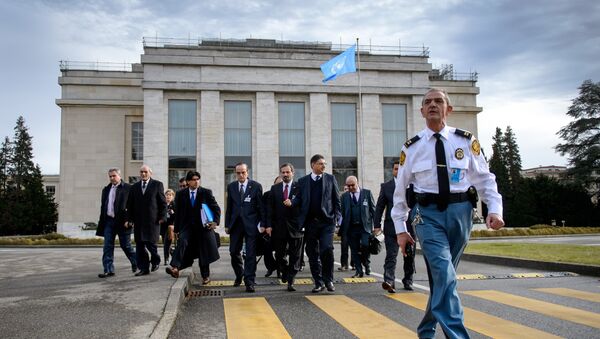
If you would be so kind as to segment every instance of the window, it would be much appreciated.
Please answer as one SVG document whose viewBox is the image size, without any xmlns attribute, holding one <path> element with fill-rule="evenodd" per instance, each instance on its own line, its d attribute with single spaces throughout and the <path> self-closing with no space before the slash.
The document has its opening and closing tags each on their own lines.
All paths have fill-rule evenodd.
<svg viewBox="0 0 600 339">
<path fill-rule="evenodd" d="M 224 105 L 225 123 L 225 138 L 224 142 L 225 154 L 225 186 L 236 179 L 235 172 L 235 166 L 237 163 L 244 162 L 248 165 L 248 172 L 251 177 L 252 150 L 252 101 L 225 101 Z"/>
<path fill-rule="evenodd" d="M 392 178 L 393 161 L 399 160 L 399 156 L 401 149 L 407 138 L 406 105 L 404 104 L 382 104 L 383 142 L 383 146 L 384 180 L 387 181 Z"/>
<path fill-rule="evenodd" d="M 340 188 L 343 188 L 347 176 L 353 175 L 357 176 L 358 172 L 357 167 L 357 144 L 356 133 L 357 129 L 356 118 L 356 105 L 352 103 L 331 103 L 332 123 L 332 172 L 336 179 Z"/>
<path fill-rule="evenodd" d="M 50 195 L 54 196 L 56 191 L 56 187 L 54 186 L 47 186 L 46 185 L 45 190 L 48 195 Z"/>
<path fill-rule="evenodd" d="M 180 177 L 184 176 L 187 171 L 196 169 L 196 110 L 197 104 L 195 100 L 169 100 L 168 110 L 168 143 L 169 165 L 169 174 L 168 183 L 169 187 L 174 189 L 178 187 L 178 181 Z"/>
<path fill-rule="evenodd" d="M 131 143 L 132 147 L 131 152 L 131 160 L 143 160 L 143 122 L 132 122 L 131 127 L 131 133 L 132 131 L 131 138 L 132 138 Z"/>
<path fill-rule="evenodd" d="M 305 118 L 304 103 L 300 102 L 279 102 L 278 106 L 279 110 L 279 164 L 290 163 L 295 167 L 295 177 L 298 178 L 306 173 L 305 164 Z"/>
</svg>

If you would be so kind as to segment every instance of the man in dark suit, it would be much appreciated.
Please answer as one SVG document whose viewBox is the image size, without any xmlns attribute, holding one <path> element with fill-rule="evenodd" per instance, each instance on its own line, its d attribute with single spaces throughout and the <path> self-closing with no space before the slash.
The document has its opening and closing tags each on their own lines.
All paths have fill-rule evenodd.
<svg viewBox="0 0 600 339">
<path fill-rule="evenodd" d="M 336 291 L 333 282 L 333 266 L 334 262 L 333 249 L 333 240 L 336 224 L 340 217 L 340 203 L 338 185 L 333 175 L 324 173 L 326 163 L 323 155 L 317 154 L 310 159 L 312 172 L 298 180 L 299 189 L 297 196 L 292 200 L 291 205 L 300 204 L 300 211 L 298 222 L 301 228 L 305 230 L 306 252 L 309 258 L 309 263 L 315 286 L 311 292 L 319 293 L 326 287 L 329 292 Z"/>
<path fill-rule="evenodd" d="M 243 277 L 246 288 L 246 292 L 255 292 L 256 260 L 256 241 L 258 234 L 264 232 L 264 208 L 262 198 L 263 194 L 262 187 L 258 182 L 248 179 L 247 163 L 240 163 L 235 166 L 237 180 L 228 185 L 227 190 L 225 230 L 230 236 L 230 249 L 231 263 L 236 276 L 234 286 L 240 286 Z M 245 261 L 242 260 L 241 251 L 245 239 Z"/>
<path fill-rule="evenodd" d="M 267 207 L 267 226 L 266 231 L 271 234 L 275 249 L 275 254 L 277 266 L 282 274 L 282 280 L 288 284 L 287 290 L 291 292 L 296 291 L 294 284 L 295 277 L 300 268 L 301 263 L 303 234 L 298 223 L 299 210 L 299 206 L 291 206 L 290 203 L 298 193 L 299 188 L 296 182 L 293 182 L 294 172 L 293 164 L 287 163 L 280 165 L 280 177 L 282 181 L 272 186 L 270 192 L 270 198 Z M 285 261 L 286 249 L 289 256 L 289 263 Z M 286 206 L 286 201 L 290 206 Z"/>
<path fill-rule="evenodd" d="M 214 229 L 219 224 L 221 211 L 219 206 L 214 197 L 211 190 L 199 186 L 200 182 L 200 173 L 196 171 L 189 171 L 186 176 L 187 187 L 178 191 L 175 200 L 175 215 L 174 232 L 179 234 L 178 242 L 169 267 L 165 271 L 176 279 L 179 275 L 179 270 L 192 266 L 194 259 L 198 258 L 203 284 L 208 284 L 210 280 L 209 264 L 220 258 L 217 246 Z M 202 204 L 206 204 L 213 216 L 212 222 L 202 220 Z"/>
<path fill-rule="evenodd" d="M 149 166 L 143 165 L 140 169 L 140 181 L 131 186 L 127 206 L 128 221 L 134 222 L 134 238 L 136 242 L 137 265 L 140 271 L 135 274 L 137 276 L 148 275 L 150 270 L 155 271 L 158 269 L 161 259 L 157 251 L 157 244 L 160 232 L 159 225 L 167 220 L 166 206 L 167 206 L 162 182 L 151 178 L 152 172 Z M 147 250 L 151 253 L 149 258 Z"/>
<path fill-rule="evenodd" d="M 343 194 L 341 198 L 342 219 L 341 228 L 341 233 L 348 238 L 352 257 L 356 269 L 354 277 L 363 277 L 364 274 L 370 275 L 370 265 L 369 238 L 373 230 L 373 218 L 375 210 L 375 204 L 372 194 L 370 190 L 358 187 L 358 179 L 354 176 L 348 176 L 345 183 L 349 190 Z"/>
<path fill-rule="evenodd" d="M 125 222 L 126 218 L 126 207 L 130 186 L 122 181 L 119 168 L 111 168 L 108 172 L 110 183 L 103 188 L 101 198 L 101 208 L 96 235 L 104 237 L 104 241 L 102 261 L 104 270 L 98 277 L 103 278 L 114 276 L 114 247 L 115 237 L 118 235 L 121 248 L 131 263 L 132 270 L 134 273 L 137 269 L 135 254 L 130 241 L 131 229 Z"/>
<path fill-rule="evenodd" d="M 393 221 L 391 217 L 391 211 L 393 207 L 393 196 L 395 189 L 395 178 L 398 172 L 399 164 L 399 159 L 393 163 L 393 179 L 381 184 L 380 191 L 376 206 L 374 223 L 375 225 L 375 234 L 381 232 L 381 220 L 385 209 L 385 219 L 383 232 L 385 237 L 386 255 L 384 266 L 384 281 L 381 286 L 390 293 L 395 293 L 395 273 L 399 248 L 396 237 L 396 233 Z M 405 290 L 413 290 L 413 277 L 415 270 L 415 262 L 414 264 L 415 252 L 412 246 L 406 250 L 407 254 L 404 258 L 404 263 L 403 267 L 404 271 L 403 286 Z M 414 237 L 414 233 L 411 222 L 406 222 L 408 232 Z"/>
</svg>

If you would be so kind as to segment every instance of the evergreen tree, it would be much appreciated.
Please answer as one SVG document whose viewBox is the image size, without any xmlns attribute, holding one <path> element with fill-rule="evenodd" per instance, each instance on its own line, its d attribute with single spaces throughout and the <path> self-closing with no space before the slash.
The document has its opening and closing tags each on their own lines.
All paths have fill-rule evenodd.
<svg viewBox="0 0 600 339">
<path fill-rule="evenodd" d="M 495 135 L 493 137 L 492 152 L 493 152 L 489 162 L 490 171 L 496 176 L 496 180 L 498 187 L 499 191 L 501 194 L 509 189 L 509 181 L 508 168 L 506 160 L 506 155 L 505 138 L 503 137 L 502 130 L 497 126 Z"/>
<path fill-rule="evenodd" d="M 30 136 L 23 117 L 19 117 L 16 124 L 11 156 L 7 157 L 7 183 L 5 193 L 3 217 L 0 223 L 0 234 L 6 235 L 13 234 L 36 234 L 49 232 L 54 230 L 57 219 L 57 206 L 50 195 L 46 194 L 43 187 L 43 180 L 39 166 L 33 164 L 32 136 Z M 4 146 L 2 150 L 4 155 Z"/>
<path fill-rule="evenodd" d="M 596 202 L 596 206 L 600 208 L 600 175 L 599 171 L 600 167 L 600 83 L 594 83 L 590 80 L 585 80 L 579 88 L 579 96 L 574 99 L 566 114 L 574 119 L 557 133 L 565 142 L 559 144 L 554 148 L 562 155 L 567 154 L 569 167 L 567 174 L 574 179 L 578 183 L 587 188 Z"/>
<path fill-rule="evenodd" d="M 8 176 L 9 178 L 8 167 L 11 160 L 13 151 L 12 144 L 7 135 L 0 149 L 0 197 L 4 197 L 8 186 Z"/>
<path fill-rule="evenodd" d="M 506 150 L 506 154 L 505 158 L 510 185 L 512 191 L 515 191 L 518 185 L 521 178 L 521 173 L 522 167 L 521 162 L 521 158 L 515 136 L 511 127 L 507 125 L 506 131 L 504 135 L 504 142 Z"/>
</svg>

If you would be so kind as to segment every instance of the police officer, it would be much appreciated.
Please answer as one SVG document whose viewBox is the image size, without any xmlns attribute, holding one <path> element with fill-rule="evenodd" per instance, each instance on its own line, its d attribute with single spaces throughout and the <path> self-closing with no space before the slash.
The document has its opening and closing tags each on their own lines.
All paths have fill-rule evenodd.
<svg viewBox="0 0 600 339">
<path fill-rule="evenodd" d="M 497 189 L 494 175 L 490 173 L 479 144 L 472 134 L 446 125 L 446 119 L 453 109 L 446 91 L 439 89 L 431 89 L 425 93 L 422 103 L 421 112 L 426 121 L 426 128 L 405 143 L 400 155 L 400 167 L 397 177 L 392 215 L 400 249 L 405 257 L 407 244 L 414 244 L 414 240 L 408 232 L 405 222 L 408 218 L 409 209 L 406 199 L 406 187 L 410 184 L 414 185 L 416 204 L 410 211 L 413 225 L 427 265 L 431 292 L 425 315 L 417 330 L 419 338 L 434 338 L 438 321 L 447 338 L 470 338 L 464 326 L 463 312 L 456 288 L 456 268 L 469 237 L 472 226 L 472 205 L 474 189 L 468 189 L 473 185 L 490 210 L 486 220 L 487 227 L 497 230 L 504 226 L 502 215 L 502 201 Z"/>
</svg>

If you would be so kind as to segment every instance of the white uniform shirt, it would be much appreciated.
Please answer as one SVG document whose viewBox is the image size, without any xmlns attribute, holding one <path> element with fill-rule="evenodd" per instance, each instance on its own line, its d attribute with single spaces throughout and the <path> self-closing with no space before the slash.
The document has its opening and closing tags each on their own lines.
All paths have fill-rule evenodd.
<svg viewBox="0 0 600 339">
<path fill-rule="evenodd" d="M 447 166 L 450 182 L 450 193 L 457 193 L 466 192 L 470 186 L 475 186 L 482 201 L 487 204 L 489 213 L 495 213 L 501 215 L 503 211 L 501 195 L 498 193 L 494 175 L 489 172 L 488 164 L 481 152 L 479 143 L 472 135 L 468 138 L 455 133 L 456 129 L 447 125 L 440 133 L 444 144 Z M 408 143 L 403 146 L 400 158 L 400 165 L 396 179 L 396 186 L 393 199 L 394 204 L 391 213 L 396 233 L 407 232 L 405 223 L 408 218 L 409 208 L 406 201 L 406 189 L 409 184 L 414 184 L 415 193 L 438 193 L 438 184 L 435 149 L 436 138 L 432 135 L 436 133 L 427 128 L 418 133 L 420 139 L 407 147 Z"/>
</svg>

